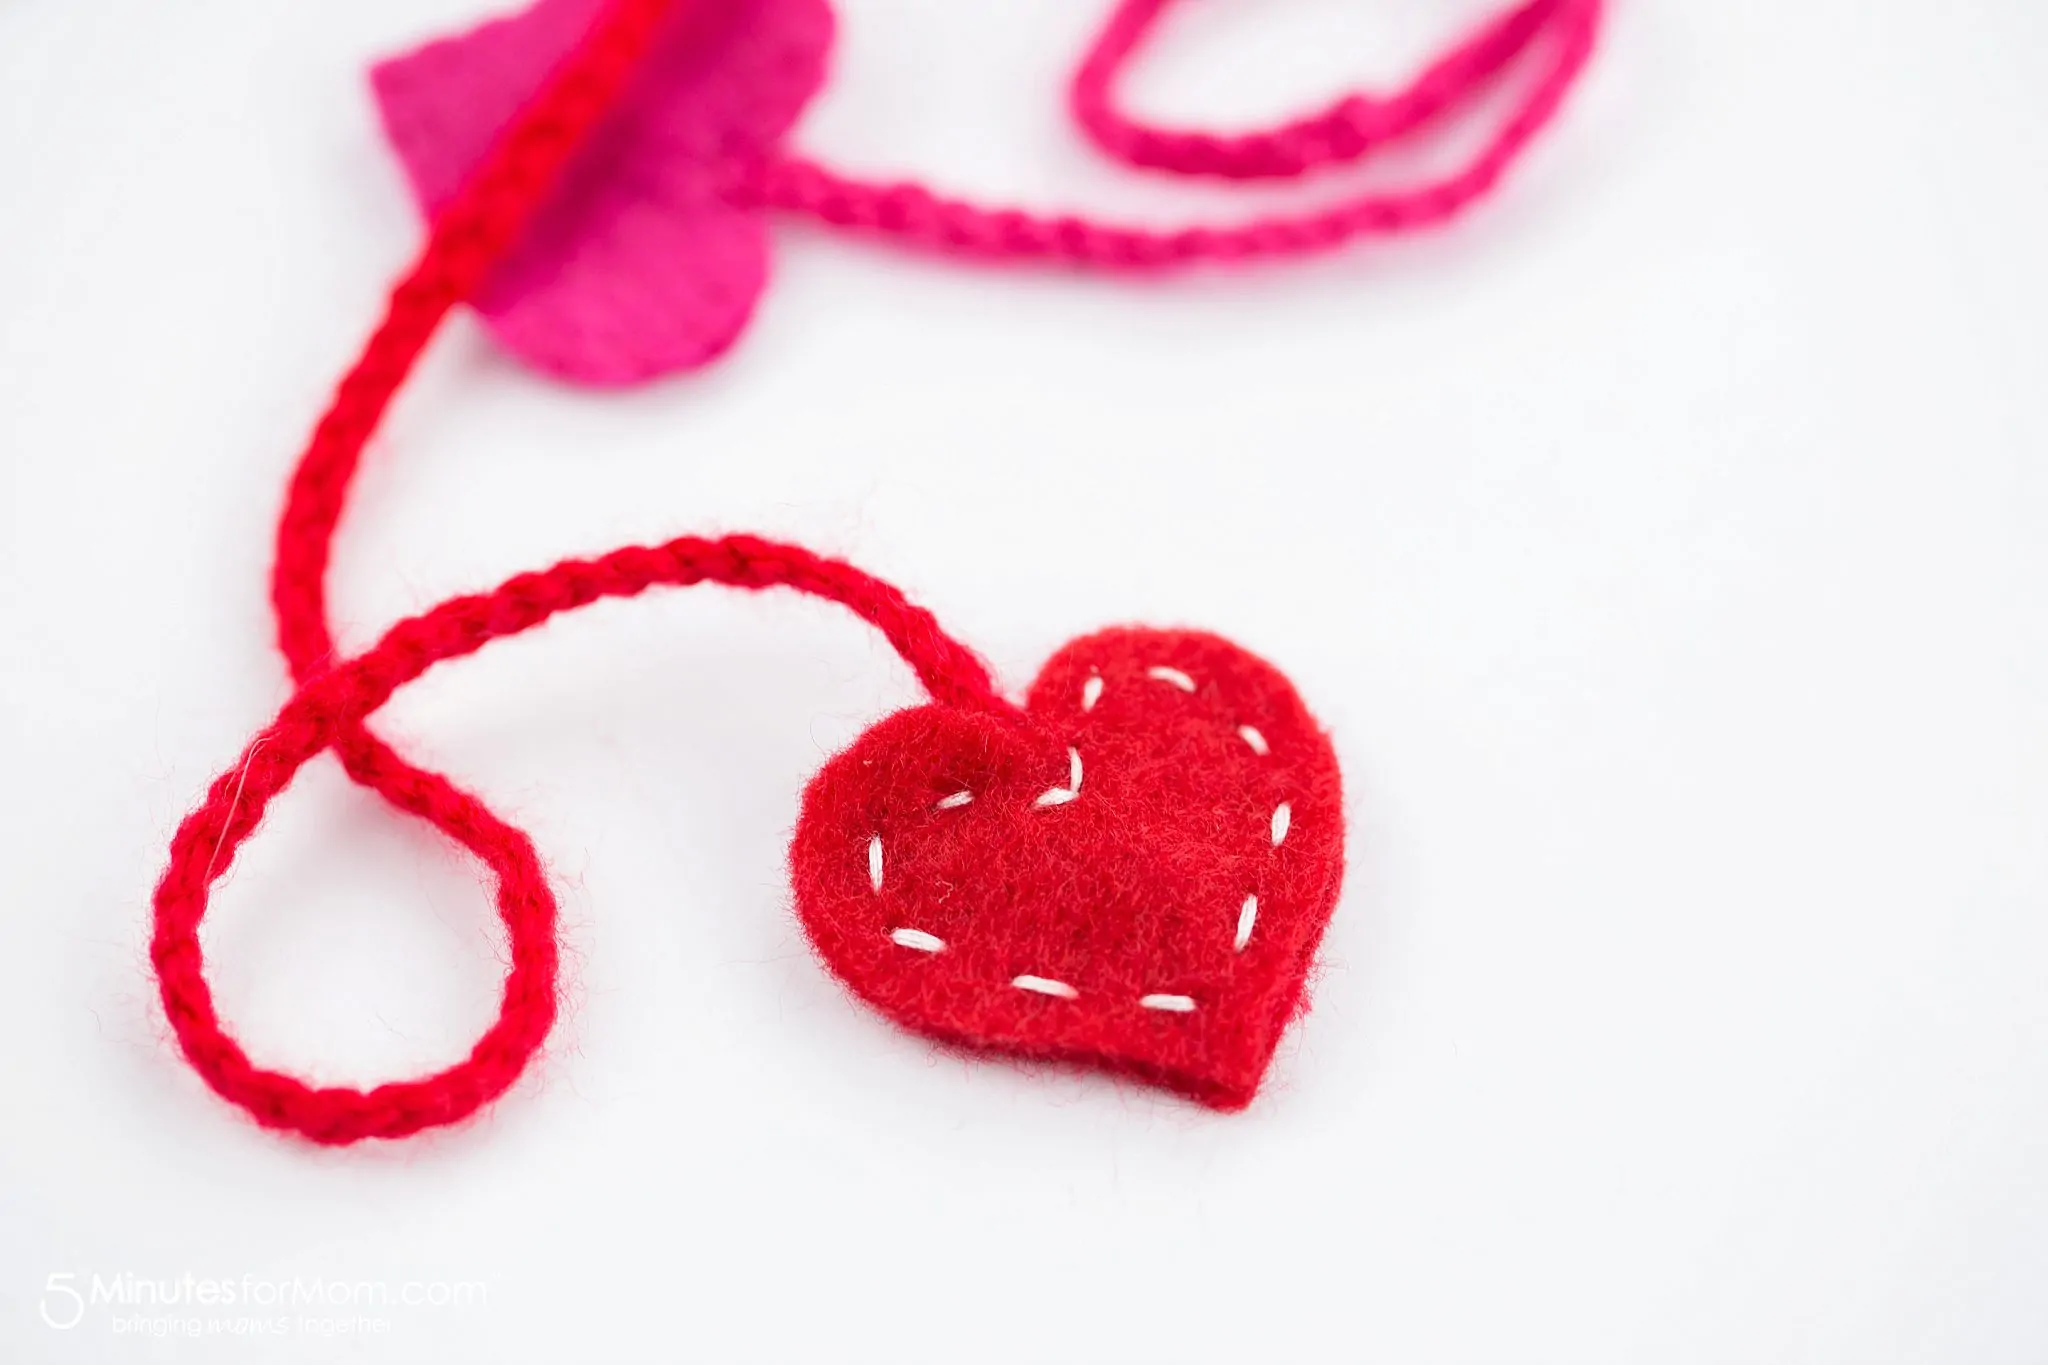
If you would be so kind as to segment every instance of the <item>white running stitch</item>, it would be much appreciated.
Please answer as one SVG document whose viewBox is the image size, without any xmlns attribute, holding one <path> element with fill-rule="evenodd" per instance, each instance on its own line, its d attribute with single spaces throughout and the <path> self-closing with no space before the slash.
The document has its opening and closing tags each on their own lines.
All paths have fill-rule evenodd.
<svg viewBox="0 0 2048 1365">
<path fill-rule="evenodd" d="M 1146 673 L 1151 678 L 1168 683 L 1185 692 L 1192 693 L 1196 690 L 1196 683 L 1188 674 L 1178 669 L 1163 665 L 1149 668 Z"/>
<path fill-rule="evenodd" d="M 1070 779 L 1067 788 L 1052 788 L 1041 794 L 1035 799 L 1034 806 L 1047 807 L 1061 805 L 1075 800 L 1080 793 L 1083 775 L 1082 761 L 1077 749 L 1070 747 Z"/>
<path fill-rule="evenodd" d="M 1139 1005 L 1149 1009 L 1181 1013 L 1191 1012 L 1195 1007 L 1195 1001 L 1189 996 L 1173 994 L 1149 994 L 1140 998 Z"/>
<path fill-rule="evenodd" d="M 1076 800 L 1082 787 L 1083 765 L 1077 748 L 1069 747 L 1070 775 L 1068 787 L 1047 789 L 1033 803 L 1040 808 L 1061 805 Z M 1010 983 L 1018 988 L 1063 999 L 1075 999 L 1079 993 L 1070 984 L 1024 973 Z M 944 941 L 924 931 L 910 928 L 897 928 L 889 935 L 898 945 L 933 954 L 946 948 Z M 1258 915 L 1258 897 L 1249 894 L 1241 906 L 1233 942 L 1233 950 L 1241 952 L 1249 942 Z M 1189 1012 L 1197 1008 L 1191 996 L 1168 994 L 1149 994 L 1140 998 L 1141 1007 L 1168 1012 Z M 1162 665 L 1147 669 L 1148 675 L 1192 694 L 1197 689 L 1194 680 L 1182 670 Z M 1280 802 L 1271 815 L 1271 843 L 1280 847 L 1292 825 L 1291 802 Z M 883 883 L 883 853 L 881 836 L 875 835 L 869 844 L 869 875 L 874 890 L 879 892 Z M 1268 756 L 1271 748 L 1261 730 L 1248 724 L 1238 727 L 1239 737 L 1259 756 Z M 1082 710 L 1093 709 L 1106 686 L 1100 675 L 1091 675 L 1083 685 Z M 968 805 L 973 799 L 973 792 L 963 790 L 937 800 L 934 809 L 950 809 Z"/>
<path fill-rule="evenodd" d="M 1258 909 L 1258 897 L 1254 894 L 1247 897 L 1243 904 L 1238 918 L 1234 942 L 1234 951 L 1242 951 L 1248 943 L 1256 920 Z"/>
</svg>

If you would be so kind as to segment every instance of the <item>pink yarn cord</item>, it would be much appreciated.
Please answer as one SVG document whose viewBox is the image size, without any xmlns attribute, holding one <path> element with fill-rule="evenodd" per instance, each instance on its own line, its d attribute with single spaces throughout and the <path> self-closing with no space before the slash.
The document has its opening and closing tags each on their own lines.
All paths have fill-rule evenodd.
<svg viewBox="0 0 2048 1365">
<path fill-rule="evenodd" d="M 1556 112 L 1593 51 L 1603 0 L 1527 0 L 1482 24 L 1393 96 L 1348 95 L 1320 112 L 1271 130 L 1235 135 L 1164 129 L 1129 118 L 1113 104 L 1114 80 L 1171 0 L 1123 0 L 1080 67 L 1071 86 L 1070 107 L 1085 130 L 1103 150 L 1133 165 L 1182 175 L 1248 179 L 1284 179 L 1355 161 L 1484 97 L 1528 51 L 1548 46 L 1549 56 L 1503 124 L 1464 166 L 1413 188 L 1360 194 L 1306 214 L 1278 214 L 1231 225 L 1161 229 L 1101 222 L 1085 216 L 988 207 L 941 195 L 917 182 L 874 183 L 847 176 L 798 155 L 770 159 L 754 187 L 760 202 L 916 248 L 995 261 L 1043 261 L 1105 271 L 1148 270 L 1207 260 L 1244 260 L 1325 250 L 1360 236 L 1405 232 L 1441 224 L 1489 192 Z"/>
<path fill-rule="evenodd" d="M 1407 88 L 1390 97 L 1348 94 L 1318 113 L 1286 123 L 1275 130 L 1238 135 L 1161 129 L 1129 118 L 1113 105 L 1113 87 L 1125 64 L 1172 0 L 1126 0 L 1111 18 L 1076 73 L 1070 88 L 1070 109 L 1079 124 L 1105 153 L 1132 165 L 1181 175 L 1247 179 L 1296 177 L 1318 166 L 1346 164 L 1429 124 L 1479 94 L 1538 37 L 1570 0 L 1531 0 L 1492 18 L 1423 70 Z"/>
</svg>

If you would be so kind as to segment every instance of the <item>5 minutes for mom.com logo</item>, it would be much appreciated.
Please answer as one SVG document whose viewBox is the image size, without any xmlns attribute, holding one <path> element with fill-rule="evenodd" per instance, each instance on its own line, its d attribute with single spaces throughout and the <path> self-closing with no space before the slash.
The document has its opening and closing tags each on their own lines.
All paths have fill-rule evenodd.
<svg viewBox="0 0 2048 1365">
<path fill-rule="evenodd" d="M 391 1311 L 482 1307 L 490 1301 L 486 1283 L 474 1280 L 357 1280 L 303 1276 L 279 1278 L 247 1274 L 235 1276 L 107 1274 L 63 1271 L 49 1273 L 36 1306 L 42 1321 L 53 1330 L 68 1331 L 102 1318 L 116 1333 L 154 1336 L 379 1334 L 391 1330 Z"/>
</svg>

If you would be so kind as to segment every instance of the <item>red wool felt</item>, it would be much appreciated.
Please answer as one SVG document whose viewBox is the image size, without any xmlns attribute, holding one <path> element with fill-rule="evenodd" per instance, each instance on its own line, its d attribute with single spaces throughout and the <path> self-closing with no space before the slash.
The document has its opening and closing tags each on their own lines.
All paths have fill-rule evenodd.
<svg viewBox="0 0 2048 1365">
<path fill-rule="evenodd" d="M 790 857 L 800 918 L 825 962 L 857 995 L 901 1025 L 950 1043 L 1095 1065 L 1134 1075 L 1225 1110 L 1250 1102 L 1288 1022 L 1302 1006 L 1306 974 L 1341 887 L 1344 842 L 1340 774 L 1331 746 L 1284 676 L 1271 666 L 1215 635 L 1121 628 L 1074 641 L 1048 662 L 1032 689 L 1024 718 L 937 705 L 900 712 L 876 725 L 823 769 L 807 790 Z"/>
</svg>

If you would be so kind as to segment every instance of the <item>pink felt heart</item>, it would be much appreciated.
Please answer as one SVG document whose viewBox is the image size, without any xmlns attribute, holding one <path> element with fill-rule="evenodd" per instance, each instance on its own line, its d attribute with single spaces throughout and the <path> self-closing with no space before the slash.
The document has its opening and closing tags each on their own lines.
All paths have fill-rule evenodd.
<svg viewBox="0 0 2048 1365">
<path fill-rule="evenodd" d="M 1302 996 L 1308 969 L 1341 887 L 1344 838 L 1340 775 L 1331 746 L 1282 673 L 1223 639 L 1193 632 L 1117 629 L 1071 643 L 1044 667 L 1020 720 L 936 704 L 889 716 L 823 769 L 807 791 L 790 858 L 799 914 L 823 959 L 855 992 L 898 1023 L 949 1042 L 1080 1062 L 1136 1075 L 1226 1110 L 1249 1103 Z"/>
<path fill-rule="evenodd" d="M 475 302 L 497 340 L 529 363 L 561 378 L 593 385 L 625 385 L 705 363 L 730 345 L 746 323 L 767 279 L 767 227 L 757 210 L 738 204 L 734 192 L 786 132 L 823 79 L 835 21 L 825 0 L 698 0 L 678 7 L 622 99 L 595 130 Z M 389 138 L 403 161 L 417 198 L 430 215 L 451 197 L 512 116 L 529 100 L 598 15 L 603 0 L 542 0 L 529 9 L 376 65 L 371 77 Z"/>
</svg>

